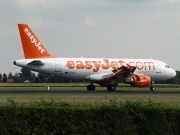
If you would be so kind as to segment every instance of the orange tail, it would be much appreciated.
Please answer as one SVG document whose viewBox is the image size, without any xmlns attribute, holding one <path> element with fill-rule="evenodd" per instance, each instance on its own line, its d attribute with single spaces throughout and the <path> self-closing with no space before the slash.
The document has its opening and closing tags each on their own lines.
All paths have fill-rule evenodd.
<svg viewBox="0 0 180 135">
<path fill-rule="evenodd" d="M 35 58 L 51 58 L 55 57 L 51 55 L 40 41 L 33 31 L 31 29 L 27 24 L 18 24 L 18 26 L 20 34 L 22 45 L 24 51 L 24 55 L 26 59 Z"/>
</svg>

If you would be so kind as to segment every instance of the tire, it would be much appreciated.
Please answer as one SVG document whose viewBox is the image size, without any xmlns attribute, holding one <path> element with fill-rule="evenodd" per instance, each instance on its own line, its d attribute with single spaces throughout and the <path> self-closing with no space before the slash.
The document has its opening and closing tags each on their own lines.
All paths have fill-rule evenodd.
<svg viewBox="0 0 180 135">
<path fill-rule="evenodd" d="M 88 85 L 87 88 L 88 91 L 94 91 L 95 89 L 95 85 Z"/>
<path fill-rule="evenodd" d="M 155 88 L 154 87 L 150 87 L 151 92 L 152 91 L 155 91 Z"/>
<path fill-rule="evenodd" d="M 116 90 L 116 86 L 112 85 L 108 85 L 107 88 L 108 91 L 115 91 Z"/>
</svg>

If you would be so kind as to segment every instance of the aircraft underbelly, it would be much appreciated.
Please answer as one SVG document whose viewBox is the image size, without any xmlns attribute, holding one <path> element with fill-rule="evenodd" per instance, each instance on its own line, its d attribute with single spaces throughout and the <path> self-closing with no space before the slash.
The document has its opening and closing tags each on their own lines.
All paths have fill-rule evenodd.
<svg viewBox="0 0 180 135">
<path fill-rule="evenodd" d="M 62 76 L 66 78 L 73 79 L 84 80 L 86 76 L 90 75 L 86 72 L 76 72 L 70 71 L 72 72 L 64 72 L 63 71 Z"/>
</svg>

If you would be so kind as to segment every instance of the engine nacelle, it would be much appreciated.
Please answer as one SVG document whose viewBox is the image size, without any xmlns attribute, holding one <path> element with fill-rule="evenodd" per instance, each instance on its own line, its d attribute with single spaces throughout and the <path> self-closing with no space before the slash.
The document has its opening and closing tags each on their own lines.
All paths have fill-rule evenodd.
<svg viewBox="0 0 180 135">
<path fill-rule="evenodd" d="M 134 75 L 128 78 L 125 78 L 124 83 L 128 83 L 129 84 L 133 87 L 148 87 L 151 81 L 150 77 L 146 75 Z"/>
</svg>

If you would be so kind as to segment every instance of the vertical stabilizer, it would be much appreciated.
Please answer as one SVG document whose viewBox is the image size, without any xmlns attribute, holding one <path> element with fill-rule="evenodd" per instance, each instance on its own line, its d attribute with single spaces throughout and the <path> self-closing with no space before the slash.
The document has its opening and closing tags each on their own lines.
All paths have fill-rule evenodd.
<svg viewBox="0 0 180 135">
<path fill-rule="evenodd" d="M 42 43 L 31 29 L 27 24 L 18 24 L 18 26 L 20 34 L 22 45 L 24 53 L 24 57 L 27 59 L 34 58 L 51 58 L 55 57 L 51 55 Z"/>
</svg>

